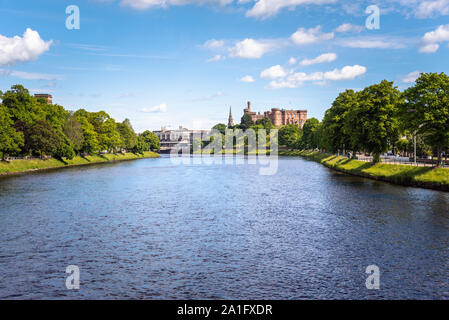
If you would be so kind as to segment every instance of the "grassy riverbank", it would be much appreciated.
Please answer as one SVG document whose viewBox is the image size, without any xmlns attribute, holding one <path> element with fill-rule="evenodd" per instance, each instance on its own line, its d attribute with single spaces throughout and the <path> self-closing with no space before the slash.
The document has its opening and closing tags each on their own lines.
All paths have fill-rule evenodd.
<svg viewBox="0 0 449 320">
<path fill-rule="evenodd" d="M 418 167 L 406 165 L 384 164 L 382 163 L 374 164 L 362 161 L 348 159 L 345 157 L 324 153 L 308 151 L 280 151 L 278 155 L 285 156 L 299 156 L 321 163 L 326 166 L 333 169 L 350 174 L 384 181 L 402 185 L 413 186 L 449 191 L 449 168 Z"/>
<path fill-rule="evenodd" d="M 148 151 L 143 154 L 143 155 L 131 153 L 121 154 L 110 154 L 87 156 L 85 157 L 77 156 L 71 160 L 65 160 L 63 161 L 55 159 L 42 160 L 38 159 L 24 160 L 13 160 L 8 162 L 0 161 L 0 175 L 19 173 L 40 170 L 73 166 L 86 165 L 90 164 L 114 161 L 120 161 L 147 158 L 155 158 L 159 157 L 159 154 L 154 152 Z"/>
</svg>

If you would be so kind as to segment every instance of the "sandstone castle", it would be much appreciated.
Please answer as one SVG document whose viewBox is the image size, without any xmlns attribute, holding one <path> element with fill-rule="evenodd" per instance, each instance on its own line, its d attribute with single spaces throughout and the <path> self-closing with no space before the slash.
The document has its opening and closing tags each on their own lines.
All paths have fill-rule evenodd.
<svg viewBox="0 0 449 320">
<path fill-rule="evenodd" d="M 265 111 L 262 115 L 260 112 L 256 113 L 251 111 L 251 102 L 248 101 L 247 106 L 244 110 L 244 114 L 247 114 L 251 116 L 253 122 L 255 122 L 266 117 L 270 119 L 273 124 L 277 126 L 282 125 L 293 124 L 298 126 L 302 128 L 307 119 L 307 110 L 288 110 L 276 108 L 272 108 L 271 111 Z M 230 113 L 230 117 L 232 120 L 232 116 Z"/>
</svg>

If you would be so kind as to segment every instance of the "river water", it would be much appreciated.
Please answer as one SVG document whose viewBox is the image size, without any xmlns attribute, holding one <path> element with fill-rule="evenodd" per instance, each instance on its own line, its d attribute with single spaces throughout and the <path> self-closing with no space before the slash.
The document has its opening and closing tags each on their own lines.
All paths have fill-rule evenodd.
<svg viewBox="0 0 449 320">
<path fill-rule="evenodd" d="M 259 175 L 258 164 L 175 164 L 168 157 L 95 165 L 0 178 L 0 299 L 125 299 L 259 299 L 408 298 L 449 299 L 449 193 L 400 186 L 344 175 L 330 170 L 317 163 L 295 158 L 280 158 L 276 175 Z M 67 265 L 77 265 L 80 271 L 80 290 L 66 289 Z M 369 290 L 364 283 L 369 275 L 365 272 L 368 265 L 375 265 L 380 269 L 379 289 Z"/>
</svg>

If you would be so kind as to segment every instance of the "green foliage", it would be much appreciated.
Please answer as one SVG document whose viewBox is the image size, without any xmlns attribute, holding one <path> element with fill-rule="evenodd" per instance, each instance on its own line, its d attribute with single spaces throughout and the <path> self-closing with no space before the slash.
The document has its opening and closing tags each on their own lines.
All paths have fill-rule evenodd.
<svg viewBox="0 0 449 320">
<path fill-rule="evenodd" d="M 142 136 L 138 136 L 137 139 L 136 144 L 133 149 L 133 152 L 139 154 L 145 154 L 143 153 L 149 150 L 149 146 L 147 142 L 146 141 L 145 137 L 141 135 Z"/>
<path fill-rule="evenodd" d="M 29 141 L 31 148 L 39 153 L 41 157 L 45 154 L 50 155 L 55 155 L 58 148 L 61 144 L 61 138 L 53 127 L 47 121 L 43 120 L 39 120 L 34 123 L 30 128 L 29 133 Z"/>
<path fill-rule="evenodd" d="M 318 148 L 320 140 L 320 138 L 318 135 L 320 127 L 320 123 L 318 119 L 314 118 L 310 118 L 305 122 L 302 130 L 301 145 L 303 149 L 313 149 Z"/>
<path fill-rule="evenodd" d="M 395 144 L 396 147 L 399 152 L 404 152 L 408 150 L 409 146 L 409 141 L 406 139 L 399 139 Z"/>
<path fill-rule="evenodd" d="M 137 142 L 137 136 L 133 129 L 129 120 L 125 119 L 122 123 L 117 123 L 117 128 L 120 135 L 121 142 L 120 147 L 121 147 L 127 150 L 131 150 L 133 149 Z"/>
<path fill-rule="evenodd" d="M 240 128 L 244 130 L 248 129 L 250 126 L 254 125 L 254 121 L 253 123 L 251 116 L 248 114 L 244 114 L 241 119 Z"/>
<path fill-rule="evenodd" d="M 268 117 L 264 116 L 265 117 L 256 121 L 256 125 L 262 125 L 265 130 L 266 130 L 268 134 L 270 130 L 274 128 L 274 126 L 271 121 Z"/>
<path fill-rule="evenodd" d="M 345 118 L 345 130 L 350 136 L 351 146 L 353 151 L 365 151 L 374 154 L 374 162 L 380 161 L 380 154 L 387 151 L 393 142 L 397 141 L 399 135 L 398 106 L 402 101 L 402 93 L 393 86 L 393 82 L 389 82 L 385 80 L 380 83 L 367 87 L 358 94 L 358 102 Z"/>
<path fill-rule="evenodd" d="M 228 127 L 224 124 L 220 123 L 212 127 L 213 130 L 217 130 L 222 134 L 224 135 L 227 128 Z"/>
<path fill-rule="evenodd" d="M 358 101 L 357 94 L 352 90 L 347 90 L 339 94 L 332 104 L 331 108 L 326 111 L 322 124 L 322 140 L 323 148 L 333 152 L 342 151 L 351 147 L 351 137 L 345 127 L 345 119 L 348 113 L 356 108 Z"/>
<path fill-rule="evenodd" d="M 77 151 L 81 151 L 84 140 L 83 130 L 82 129 L 81 124 L 76 118 L 75 116 L 71 111 L 67 116 L 66 120 L 63 127 L 63 131 L 64 135 L 68 138 L 73 147 L 73 149 Z"/>
<path fill-rule="evenodd" d="M 300 131 L 298 126 L 291 124 L 280 127 L 278 135 L 279 143 L 279 144 L 283 146 L 287 146 L 289 148 L 295 148 L 299 140 L 300 136 Z"/>
<path fill-rule="evenodd" d="M 145 130 L 141 135 L 145 140 L 149 147 L 152 151 L 159 151 L 160 149 L 160 141 L 156 134 L 148 130 Z"/>
<path fill-rule="evenodd" d="M 405 102 L 401 107 L 401 116 L 408 129 L 424 135 L 425 142 L 437 150 L 438 162 L 440 164 L 442 159 L 441 154 L 444 149 L 449 147 L 449 76 L 443 73 L 422 73 L 414 86 L 409 88 L 404 92 Z"/>
<path fill-rule="evenodd" d="M 0 151 L 2 154 L 2 160 L 4 160 L 6 156 L 12 153 L 16 153 L 20 152 L 20 147 L 24 145 L 24 140 L 23 133 L 17 132 L 13 125 L 14 123 L 9 113 L 8 114 L 8 109 L 1 105 L 0 106 Z"/>
</svg>

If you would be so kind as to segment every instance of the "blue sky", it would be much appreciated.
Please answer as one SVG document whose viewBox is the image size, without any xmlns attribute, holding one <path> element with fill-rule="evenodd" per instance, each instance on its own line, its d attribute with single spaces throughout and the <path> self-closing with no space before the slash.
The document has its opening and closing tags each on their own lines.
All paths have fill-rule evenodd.
<svg viewBox="0 0 449 320">
<path fill-rule="evenodd" d="M 410 85 L 418 72 L 449 72 L 449 0 L 408 1 L 402 0 L 379 1 L 308 0 L 70 0 L 11 1 L 0 0 L 0 90 L 6 90 L 13 84 L 21 83 L 33 93 L 47 92 L 53 95 L 54 102 L 73 110 L 84 108 L 90 111 L 104 110 L 119 121 L 129 118 L 137 131 L 182 125 L 191 128 L 209 128 L 214 124 L 227 121 L 228 109 L 232 105 L 234 119 L 239 120 L 247 100 L 251 101 L 254 111 L 264 111 L 272 107 L 307 109 L 309 117 L 323 118 L 324 112 L 339 93 L 347 88 L 358 89 L 385 79 L 392 80 L 401 90 Z M 370 4 L 380 7 L 380 29 L 372 30 L 365 28 L 366 9 Z M 80 30 L 66 29 L 66 8 L 71 4 L 80 8 Z"/>
</svg>

